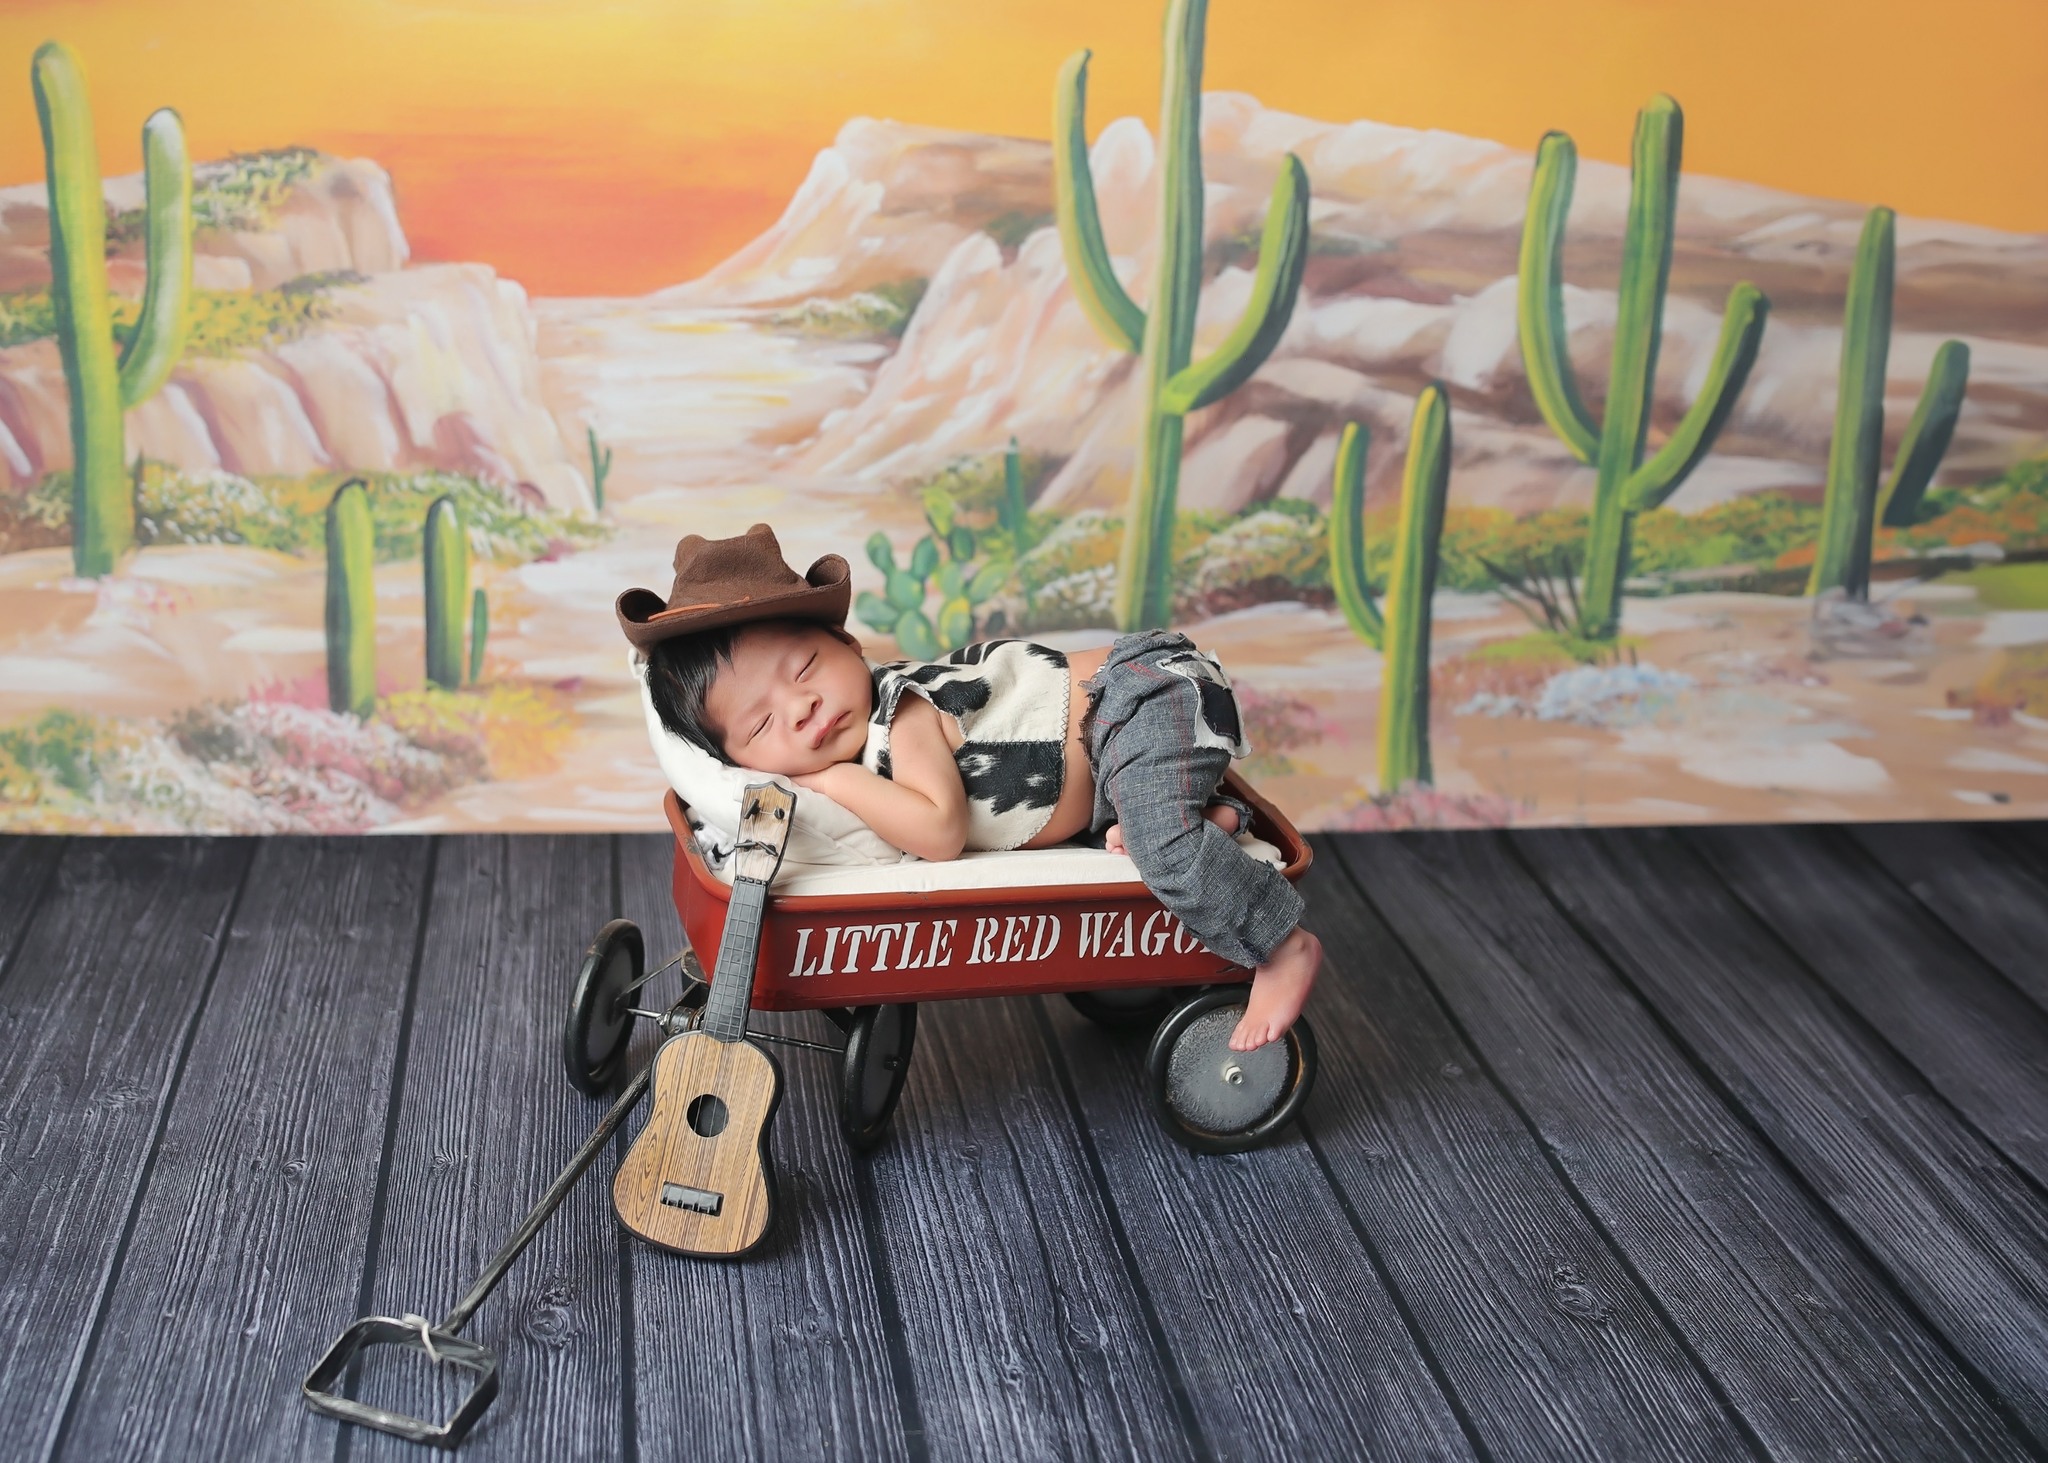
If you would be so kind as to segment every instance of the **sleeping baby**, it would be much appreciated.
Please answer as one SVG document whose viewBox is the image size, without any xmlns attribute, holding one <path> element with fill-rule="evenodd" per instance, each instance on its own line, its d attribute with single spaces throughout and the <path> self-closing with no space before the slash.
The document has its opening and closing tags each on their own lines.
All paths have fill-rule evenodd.
<svg viewBox="0 0 2048 1463">
<path fill-rule="evenodd" d="M 1321 942 L 1300 925 L 1303 900 L 1278 870 L 1241 849 L 1234 838 L 1251 810 L 1216 793 L 1231 758 L 1246 752 L 1231 688 L 1216 660 L 1173 631 L 1147 631 L 1120 637 L 1108 648 L 1073 654 L 1015 639 L 967 645 L 938 663 L 894 662 L 872 669 L 844 625 L 850 592 L 846 560 L 824 555 L 801 577 L 787 566 L 769 525 L 757 524 L 744 535 L 718 541 L 690 534 L 676 548 L 674 588 L 666 602 L 649 589 L 629 590 L 618 599 L 619 623 L 648 661 L 648 694 L 665 729 L 727 764 L 784 776 L 843 805 L 893 846 L 924 859 L 950 860 L 968 849 L 1035 849 L 1098 831 L 1109 849 L 1128 854 L 1151 893 L 1213 953 L 1255 971 L 1246 1010 L 1229 1043 L 1244 1052 L 1279 1038 L 1297 1019 L 1319 970 Z"/>
</svg>

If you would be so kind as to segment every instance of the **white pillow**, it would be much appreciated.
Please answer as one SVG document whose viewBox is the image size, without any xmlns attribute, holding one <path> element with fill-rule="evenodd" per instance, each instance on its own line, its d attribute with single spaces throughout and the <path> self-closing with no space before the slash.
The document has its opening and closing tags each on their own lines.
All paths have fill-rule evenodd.
<svg viewBox="0 0 2048 1463">
<path fill-rule="evenodd" d="M 793 788 L 789 779 L 731 766 L 670 732 L 661 723 L 647 688 L 645 658 L 635 649 L 629 653 L 629 663 L 640 692 L 649 739 L 666 778 L 687 807 L 691 824 L 708 862 L 716 869 L 723 866 L 735 842 L 742 795 L 746 785 L 768 779 Z M 796 819 L 785 848 L 785 861 L 796 864 L 870 867 L 900 863 L 913 858 L 892 846 L 843 806 L 813 789 L 794 788 L 797 794 Z"/>
</svg>

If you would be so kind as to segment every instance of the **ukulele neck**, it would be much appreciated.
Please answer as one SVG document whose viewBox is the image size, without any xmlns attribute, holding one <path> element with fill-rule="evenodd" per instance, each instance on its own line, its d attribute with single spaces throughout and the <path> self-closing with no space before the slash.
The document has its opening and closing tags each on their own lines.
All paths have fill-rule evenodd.
<svg viewBox="0 0 2048 1463">
<path fill-rule="evenodd" d="M 713 981 L 702 1018 L 701 1029 L 723 1043 L 744 1040 L 750 1011 L 752 979 L 767 888 L 766 883 L 743 879 L 736 881 L 728 907 Z"/>
<path fill-rule="evenodd" d="M 739 1042 L 745 1038 L 767 889 L 779 867 L 792 822 L 796 795 L 777 783 L 749 784 L 742 796 L 742 813 L 735 848 L 735 879 L 701 1028 L 721 1042 Z"/>
</svg>

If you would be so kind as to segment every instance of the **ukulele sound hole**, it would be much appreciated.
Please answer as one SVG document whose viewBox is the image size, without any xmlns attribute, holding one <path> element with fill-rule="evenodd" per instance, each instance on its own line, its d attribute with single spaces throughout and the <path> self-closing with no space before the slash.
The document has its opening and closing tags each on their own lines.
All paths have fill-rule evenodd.
<svg viewBox="0 0 2048 1463">
<path fill-rule="evenodd" d="M 690 1103 L 686 1111 L 686 1121 L 693 1132 L 704 1138 L 715 1137 L 726 1128 L 729 1117 L 727 1105 L 715 1094 L 706 1093 L 699 1096 Z"/>
</svg>

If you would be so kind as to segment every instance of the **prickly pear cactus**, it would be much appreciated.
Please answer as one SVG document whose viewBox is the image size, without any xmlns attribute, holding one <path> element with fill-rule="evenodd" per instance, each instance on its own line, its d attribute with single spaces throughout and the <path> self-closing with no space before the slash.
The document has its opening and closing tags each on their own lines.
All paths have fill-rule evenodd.
<svg viewBox="0 0 2048 1463">
<path fill-rule="evenodd" d="M 929 532 L 914 545 L 907 565 L 899 566 L 887 535 L 877 530 L 866 543 L 866 555 L 884 577 L 884 592 L 861 591 L 854 608 L 862 623 L 891 636 L 909 658 L 931 660 L 973 642 L 978 626 L 977 609 L 998 592 L 1009 576 L 1011 564 L 999 559 L 977 565 L 974 560 L 983 542 L 971 527 L 957 521 L 951 499 L 939 495 L 926 502 Z M 935 591 L 936 603 L 926 608 Z"/>
</svg>

